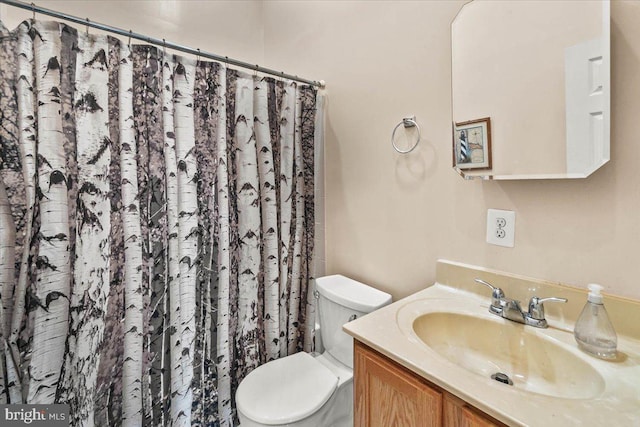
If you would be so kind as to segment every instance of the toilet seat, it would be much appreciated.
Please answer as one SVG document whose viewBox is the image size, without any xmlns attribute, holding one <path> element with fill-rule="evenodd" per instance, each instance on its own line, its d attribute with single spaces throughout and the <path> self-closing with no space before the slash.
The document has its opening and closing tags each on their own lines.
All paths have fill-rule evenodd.
<svg viewBox="0 0 640 427">
<path fill-rule="evenodd" d="M 236 397 L 236 404 L 239 411 L 247 417 L 258 423 L 269 425 L 285 424 L 295 422 L 305 418 L 316 412 L 326 403 L 337 388 L 339 378 L 326 367 L 307 353 L 301 352 L 283 358 L 272 361 L 257 368 L 253 371 L 242 381 L 237 390 Z"/>
</svg>

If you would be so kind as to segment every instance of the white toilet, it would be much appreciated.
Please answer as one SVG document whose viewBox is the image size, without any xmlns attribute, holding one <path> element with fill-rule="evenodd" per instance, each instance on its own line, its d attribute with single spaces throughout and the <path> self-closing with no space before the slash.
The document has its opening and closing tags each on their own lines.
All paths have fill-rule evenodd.
<svg viewBox="0 0 640 427">
<path fill-rule="evenodd" d="M 316 285 L 319 296 L 320 333 L 325 349 L 324 353 L 315 357 L 307 353 L 302 352 L 269 362 L 253 370 L 240 384 L 236 393 L 236 403 L 241 427 L 283 426 L 298 427 L 345 427 L 353 425 L 353 342 L 351 337 L 342 331 L 341 325 L 391 303 L 390 295 L 343 276 L 335 275 L 316 279 Z"/>
</svg>

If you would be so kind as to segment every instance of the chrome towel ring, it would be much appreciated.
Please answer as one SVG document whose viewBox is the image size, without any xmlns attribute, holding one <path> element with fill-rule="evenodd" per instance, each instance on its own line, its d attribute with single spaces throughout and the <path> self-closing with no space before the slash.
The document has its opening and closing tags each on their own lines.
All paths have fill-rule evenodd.
<svg viewBox="0 0 640 427">
<path fill-rule="evenodd" d="M 393 130 L 392 134 L 391 141 L 393 147 L 397 152 L 402 154 L 406 154 L 414 150 L 417 146 L 420 141 L 421 137 L 420 128 L 416 121 L 416 116 L 407 117 L 403 118 L 401 122 L 397 124 Z M 395 134 L 397 130 L 402 124 L 406 128 L 410 128 L 415 127 L 417 130 L 417 138 L 415 144 L 410 148 L 406 150 L 400 149 L 395 143 Z"/>
</svg>

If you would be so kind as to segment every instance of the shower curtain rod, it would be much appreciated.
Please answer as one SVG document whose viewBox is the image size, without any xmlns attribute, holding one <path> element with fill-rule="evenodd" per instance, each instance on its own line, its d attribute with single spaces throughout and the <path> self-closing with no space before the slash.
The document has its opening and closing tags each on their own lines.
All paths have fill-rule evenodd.
<svg viewBox="0 0 640 427">
<path fill-rule="evenodd" d="M 40 7 L 32 3 L 27 3 L 15 0 L 0 0 L 1 3 L 34 12 L 50 16 L 105 31 L 117 34 L 126 37 L 144 41 L 148 43 L 168 48 L 175 50 L 229 64 L 263 73 L 312 85 L 321 88 L 325 88 L 325 83 L 322 79 L 318 81 L 305 79 L 300 77 L 238 60 L 223 56 L 201 51 L 193 48 L 165 41 L 164 39 L 159 39 L 125 30 L 115 27 L 90 21 L 89 18 L 81 18 L 56 11 Z"/>
</svg>

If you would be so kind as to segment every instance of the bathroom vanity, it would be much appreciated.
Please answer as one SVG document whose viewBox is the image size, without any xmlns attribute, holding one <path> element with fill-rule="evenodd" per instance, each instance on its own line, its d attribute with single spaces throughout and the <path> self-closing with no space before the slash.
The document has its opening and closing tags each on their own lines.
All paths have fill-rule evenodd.
<svg viewBox="0 0 640 427">
<path fill-rule="evenodd" d="M 356 340 L 354 355 L 355 426 L 398 425 L 407 426 L 565 426 L 640 425 L 640 324 L 637 320 L 640 312 L 640 302 L 606 295 L 604 301 L 618 336 L 618 358 L 612 361 L 598 359 L 580 351 L 573 337 L 573 327 L 586 299 L 586 290 L 447 261 L 438 261 L 434 285 L 361 318 L 345 324 L 343 329 Z M 549 328 L 540 328 L 506 319 L 488 311 L 492 304 L 491 290 L 475 282 L 477 277 L 503 289 L 507 297 L 527 303 L 533 297 L 567 299 L 566 303 L 549 303 L 544 312 Z"/>
</svg>

